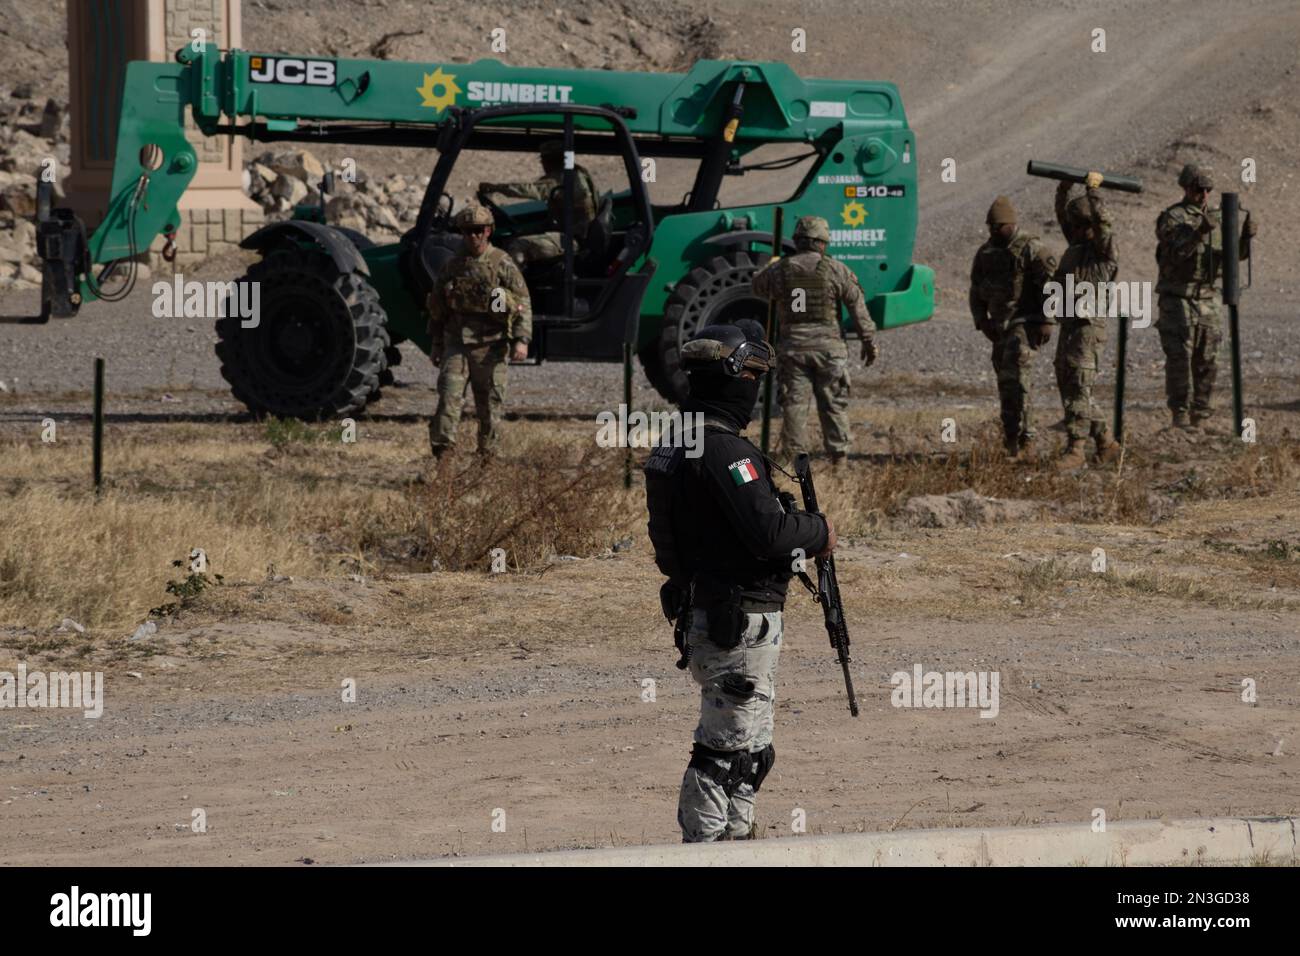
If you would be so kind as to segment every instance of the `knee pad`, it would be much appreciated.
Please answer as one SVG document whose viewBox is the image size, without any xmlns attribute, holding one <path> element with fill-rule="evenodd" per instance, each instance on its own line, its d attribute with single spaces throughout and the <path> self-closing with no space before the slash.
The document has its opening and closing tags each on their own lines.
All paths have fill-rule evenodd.
<svg viewBox="0 0 1300 956">
<path fill-rule="evenodd" d="M 729 799 L 741 783 L 752 779 L 753 757 L 748 751 L 722 751 L 697 743 L 693 747 L 688 767 L 696 770 L 712 780 L 723 789 Z"/>
<path fill-rule="evenodd" d="M 742 783 L 749 783 L 756 794 L 775 763 L 775 750 L 772 744 L 757 752 L 739 751 L 720 751 L 698 743 L 693 746 L 688 767 L 696 769 L 722 787 L 729 798 Z"/>
<path fill-rule="evenodd" d="M 753 790 L 757 793 L 766 777 L 771 770 L 775 762 L 775 752 L 774 745 L 770 744 L 762 750 L 752 755 L 753 759 L 753 777 L 752 784 Z"/>
</svg>

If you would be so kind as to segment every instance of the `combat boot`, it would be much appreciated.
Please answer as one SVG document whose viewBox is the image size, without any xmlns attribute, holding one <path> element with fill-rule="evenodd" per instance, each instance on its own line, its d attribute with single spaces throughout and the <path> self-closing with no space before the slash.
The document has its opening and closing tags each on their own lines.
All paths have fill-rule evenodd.
<svg viewBox="0 0 1300 956">
<path fill-rule="evenodd" d="M 1057 470 L 1062 472 L 1071 471 L 1082 467 L 1085 463 L 1085 455 L 1086 443 L 1084 439 L 1071 437 L 1063 455 L 1057 462 Z"/>
<path fill-rule="evenodd" d="M 1009 462 L 1015 462 L 1021 460 L 1022 446 L 1022 439 L 1017 435 L 1016 437 L 1008 437 L 1004 439 L 1004 448 Z"/>
<path fill-rule="evenodd" d="M 1118 460 L 1122 451 L 1121 444 L 1107 435 L 1097 438 L 1096 442 L 1097 448 L 1097 460 L 1099 464 L 1108 464 Z"/>
<path fill-rule="evenodd" d="M 1184 411 L 1177 410 L 1172 412 L 1172 427 L 1187 430 L 1191 430 L 1193 426 L 1189 420 L 1188 414 Z"/>
<path fill-rule="evenodd" d="M 1209 420 L 1211 416 L 1209 412 L 1202 412 L 1192 411 L 1190 414 L 1190 428 L 1201 428 Z"/>
</svg>

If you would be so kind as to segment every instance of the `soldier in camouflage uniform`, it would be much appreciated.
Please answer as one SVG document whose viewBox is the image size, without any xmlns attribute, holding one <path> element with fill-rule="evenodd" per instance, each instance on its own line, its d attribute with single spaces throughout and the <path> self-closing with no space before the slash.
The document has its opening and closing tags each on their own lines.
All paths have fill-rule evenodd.
<svg viewBox="0 0 1300 956">
<path fill-rule="evenodd" d="M 523 361 L 527 356 L 532 324 L 529 294 L 521 273 L 506 253 L 490 244 L 493 218 L 482 206 L 470 205 L 458 212 L 454 222 L 463 235 L 464 253 L 450 260 L 440 273 L 427 300 L 432 363 L 440 368 L 437 411 L 429 426 L 431 449 L 436 459 L 455 443 L 467 378 L 472 390 L 479 424 L 478 451 L 486 456 L 494 453 L 498 442 L 500 416 L 505 394 L 508 360 Z"/>
<path fill-rule="evenodd" d="M 779 458 L 787 462 L 808 449 L 806 415 L 810 396 L 815 399 L 822 430 L 823 445 L 834 464 L 846 459 L 851 443 L 848 406 L 850 384 L 845 343 L 839 321 L 841 305 L 847 308 L 862 341 L 861 357 L 868 367 L 880 356 L 873 326 L 857 276 L 846 266 L 825 253 L 830 237 L 828 222 L 819 216 L 800 217 L 794 235 L 796 254 L 772 260 L 752 277 L 752 289 L 757 295 L 775 301 L 781 340 L 778 361 L 778 389 L 783 421 Z"/>
<path fill-rule="evenodd" d="M 993 344 L 992 361 L 998 383 L 1005 448 L 1014 461 L 1034 438 L 1029 400 L 1031 389 L 1031 362 L 1034 351 L 1049 341 L 1053 322 L 1043 314 L 1043 288 L 1056 270 L 1057 262 L 1038 237 L 1019 230 L 1015 210 L 1007 196 L 998 196 L 990 208 L 986 220 L 991 238 L 978 249 L 972 268 L 969 304 L 976 328 Z"/>
<path fill-rule="evenodd" d="M 1214 186 L 1211 171 L 1187 164 L 1181 172 L 1177 183 L 1184 189 L 1184 200 L 1165 209 L 1157 219 L 1157 261 L 1159 266 L 1157 327 L 1166 359 L 1166 393 L 1174 427 L 1193 429 L 1210 417 L 1212 393 L 1217 371 L 1217 353 L 1221 338 L 1221 311 L 1215 283 L 1220 273 L 1223 253 L 1218 211 L 1208 207 L 1208 197 Z M 1245 259 L 1250 255 L 1250 242 L 1258 229 L 1248 213 L 1241 227 L 1240 258 Z"/>
<path fill-rule="evenodd" d="M 1118 459 L 1120 448 L 1091 397 L 1106 339 L 1105 304 L 1098 296 L 1092 308 L 1085 302 L 1066 302 L 1055 358 L 1056 378 L 1064 409 L 1068 446 L 1057 468 L 1070 471 L 1083 465 L 1088 437 L 1095 439 L 1098 462 L 1105 463 Z M 1099 187 L 1103 176 L 1097 172 L 1088 173 L 1086 194 L 1069 200 L 1070 183 L 1060 182 L 1055 199 L 1056 216 L 1070 244 L 1052 278 L 1064 289 L 1067 276 L 1073 275 L 1076 290 L 1080 283 L 1088 283 L 1098 292 L 1101 283 L 1113 283 L 1118 271 L 1116 245 Z"/>
<path fill-rule="evenodd" d="M 480 183 L 479 196 L 495 193 L 506 197 L 546 202 L 553 222 L 563 226 L 564 145 L 562 140 L 547 140 L 539 149 L 544 175 L 535 181 L 506 183 Z M 585 239 L 589 225 L 596 215 L 599 195 L 592 177 L 585 167 L 574 164 L 573 231 L 575 247 Z M 508 252 L 521 268 L 527 264 L 557 259 L 563 256 L 562 232 L 556 231 L 518 237 L 509 244 Z"/>
</svg>

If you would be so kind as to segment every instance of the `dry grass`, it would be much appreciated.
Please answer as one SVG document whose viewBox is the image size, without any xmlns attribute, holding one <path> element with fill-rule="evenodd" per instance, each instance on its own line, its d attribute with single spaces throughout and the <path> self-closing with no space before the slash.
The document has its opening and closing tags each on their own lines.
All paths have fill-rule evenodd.
<svg viewBox="0 0 1300 956">
<path fill-rule="evenodd" d="M 1050 558 L 1019 568 L 1016 576 L 1027 604 L 1059 590 L 1064 583 L 1092 591 L 1126 591 L 1142 597 L 1159 597 L 1187 603 L 1196 603 L 1223 609 L 1258 610 L 1284 610 L 1296 608 L 1297 602 L 1289 598 L 1261 596 L 1242 586 L 1236 578 L 1219 573 L 1202 573 L 1172 572 L 1160 567 L 1146 567 L 1140 570 L 1118 570 L 1112 567 L 1103 572 L 1092 572 L 1081 562 Z"/>
<path fill-rule="evenodd" d="M 329 578 L 345 575 L 487 568 L 494 548 L 502 548 L 512 570 L 539 570 L 557 555 L 593 556 L 629 538 L 637 549 L 646 548 L 644 497 L 638 468 L 630 491 L 622 486 L 622 452 L 594 447 L 595 423 L 567 420 L 511 422 L 500 455 L 487 469 L 465 450 L 431 467 L 419 423 L 361 421 L 356 445 L 340 443 L 337 427 L 274 423 L 135 423 L 108 426 L 105 491 L 97 502 L 88 487 L 90 449 L 83 430 L 44 446 L 27 431 L 0 436 L 0 623 L 33 629 L 49 628 L 68 616 L 96 632 L 128 633 L 166 599 L 166 583 L 177 575 L 170 562 L 199 546 L 228 585 L 263 581 L 272 567 L 275 573 Z M 1300 447 L 1292 443 L 1229 447 L 1207 465 L 1190 468 L 1138 450 L 1119 469 L 1089 470 L 1078 476 L 1060 476 L 1044 465 L 1006 462 L 992 428 L 963 420 L 961 446 L 862 440 L 869 453 L 835 472 L 818 460 L 814 468 L 823 505 L 844 535 L 881 537 L 891 517 L 912 496 L 973 489 L 983 496 L 1044 500 L 1068 521 L 1150 524 L 1176 512 L 1181 502 L 1240 499 L 1294 487 L 1300 468 Z M 1178 581 L 1132 579 L 1129 589 L 1218 603 Z M 1257 571 L 1290 583 L 1298 563 L 1262 554 L 1251 561 Z M 919 412 L 881 413 L 876 423 L 894 434 L 919 433 L 903 421 Z M 473 424 L 462 426 L 461 449 L 472 447 Z"/>
<path fill-rule="evenodd" d="M 171 562 L 202 546 L 212 566 L 236 577 L 261 577 L 269 564 L 300 574 L 313 567 L 311 556 L 271 529 L 235 519 L 217 503 L 174 495 L 148 498 L 110 493 L 97 502 L 91 495 L 70 496 L 47 489 L 31 489 L 0 499 L 0 522 L 7 530 L 0 544 L 0 620 L 35 628 L 54 626 L 67 616 L 90 628 L 132 628 L 166 599 L 166 584 L 178 575 Z"/>
</svg>

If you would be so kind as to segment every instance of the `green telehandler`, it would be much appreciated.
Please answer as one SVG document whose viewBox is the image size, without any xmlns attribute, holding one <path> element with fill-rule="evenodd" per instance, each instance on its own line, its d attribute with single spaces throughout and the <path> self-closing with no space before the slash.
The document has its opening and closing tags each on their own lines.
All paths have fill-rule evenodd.
<svg viewBox="0 0 1300 956">
<path fill-rule="evenodd" d="M 622 361 L 626 345 L 636 351 L 652 384 L 670 401 L 686 393 L 677 346 L 703 325 L 765 315 L 767 306 L 750 291 L 749 278 L 771 256 L 776 207 L 788 217 L 819 214 L 832 224 L 830 252 L 856 271 L 877 327 L 888 328 L 929 319 L 934 305 L 934 271 L 911 262 L 917 219 L 916 143 L 894 84 L 801 78 L 781 62 L 700 61 L 686 74 L 515 67 L 488 58 L 464 65 L 305 57 L 219 49 L 197 42 L 176 53 L 176 63 L 131 62 L 126 70 L 110 198 L 105 217 L 90 236 L 71 210 L 52 209 L 48 184 L 38 193 L 37 244 L 43 263 L 42 318 L 73 315 L 87 299 L 120 297 L 133 280 L 134 259 L 161 233 L 170 242 L 180 225 L 177 203 L 199 166 L 185 127 L 186 111 L 204 136 L 237 135 L 256 141 L 433 148 L 437 158 L 414 226 L 395 243 L 375 244 L 358 231 L 328 224 L 320 205 L 298 206 L 289 220 L 267 224 L 241 243 L 262 256 L 236 283 L 260 283 L 260 312 L 253 322 L 230 310 L 216 320 L 218 357 L 233 394 L 255 414 L 323 418 L 359 412 L 390 376 L 402 340 L 428 350 L 423 303 L 440 268 L 460 246 L 451 224 L 455 202 L 447 189 L 466 151 L 536 152 L 543 141 L 563 138 L 566 154 L 562 196 L 493 206 L 495 244 L 542 231 L 560 232 L 564 256 L 526 271 L 535 317 L 529 361 Z M 574 154 L 619 157 L 625 179 L 600 195 L 596 215 L 580 242 L 574 237 Z M 720 208 L 724 176 L 805 165 L 778 200 Z M 647 186 L 659 157 L 688 161 L 696 169 L 690 191 L 675 204 L 652 204 Z M 785 159 L 746 163 L 755 149 L 788 143 Z"/>
</svg>

